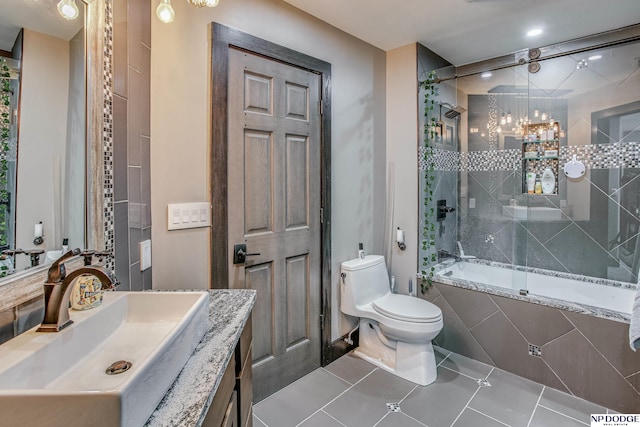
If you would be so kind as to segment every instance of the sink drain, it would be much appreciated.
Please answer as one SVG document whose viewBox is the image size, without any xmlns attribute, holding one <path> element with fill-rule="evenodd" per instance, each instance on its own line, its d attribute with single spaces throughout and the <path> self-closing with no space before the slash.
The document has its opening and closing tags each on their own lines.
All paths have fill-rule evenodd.
<svg viewBox="0 0 640 427">
<path fill-rule="evenodd" d="M 121 360 L 111 364 L 106 370 L 105 373 L 108 375 L 115 375 L 123 373 L 127 371 L 131 368 L 132 364 L 131 362 Z"/>
</svg>

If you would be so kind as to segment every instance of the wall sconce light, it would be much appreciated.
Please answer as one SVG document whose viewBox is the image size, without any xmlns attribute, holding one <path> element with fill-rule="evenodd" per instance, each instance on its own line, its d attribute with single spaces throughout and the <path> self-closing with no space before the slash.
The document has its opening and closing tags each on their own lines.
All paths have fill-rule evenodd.
<svg viewBox="0 0 640 427">
<path fill-rule="evenodd" d="M 548 114 L 543 112 L 541 115 L 541 119 L 542 121 L 546 121 L 548 116 L 546 115 Z"/>
<path fill-rule="evenodd" d="M 500 122 L 501 125 L 505 125 L 507 122 L 506 123 L 506 118 L 504 114 L 504 112 L 501 117 Z"/>
<path fill-rule="evenodd" d="M 512 116 L 510 112 L 507 114 L 506 121 L 507 124 L 511 124 L 512 122 Z"/>
<path fill-rule="evenodd" d="M 162 0 L 156 9 L 156 13 L 159 19 L 164 23 L 169 23 L 173 21 L 175 16 L 175 13 L 171 5 L 170 0 Z"/>
<path fill-rule="evenodd" d="M 534 117 L 537 118 L 538 118 L 540 113 L 539 110 L 535 109 L 537 110 L 534 110 Z"/>
<path fill-rule="evenodd" d="M 156 13 L 159 19 L 164 23 L 168 23 L 172 22 L 175 16 L 175 13 L 171 5 L 170 0 L 160 0 L 160 3 L 156 9 Z M 191 5 L 199 8 L 206 7 L 215 7 L 219 4 L 219 0 L 186 0 Z"/>
<path fill-rule="evenodd" d="M 74 0 L 60 0 L 57 5 L 57 8 L 60 15 L 67 20 L 72 20 L 76 19 L 79 15 L 79 10 Z"/>
</svg>

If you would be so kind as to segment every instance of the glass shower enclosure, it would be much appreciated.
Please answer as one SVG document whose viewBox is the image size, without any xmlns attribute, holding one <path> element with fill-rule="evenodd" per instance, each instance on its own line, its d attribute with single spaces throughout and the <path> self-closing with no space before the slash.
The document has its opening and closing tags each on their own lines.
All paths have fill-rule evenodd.
<svg viewBox="0 0 640 427">
<path fill-rule="evenodd" d="M 429 131 L 437 127 L 431 156 L 426 156 L 424 147 L 419 153 L 421 175 L 419 228 L 423 245 L 418 257 L 423 271 L 445 258 L 461 261 L 474 255 L 478 263 L 500 265 L 510 270 L 512 290 L 527 293 L 527 271 L 538 269 L 574 276 L 637 283 L 640 260 L 640 57 L 640 42 L 635 28 L 633 38 L 623 31 L 537 49 L 526 50 L 476 64 L 435 70 L 432 82 L 437 89 L 436 108 L 421 114 L 421 126 Z M 442 218 L 429 220 L 425 213 L 432 209 L 439 213 L 442 205 L 446 211 Z M 434 233 L 422 233 L 427 221 L 435 224 Z M 424 193 L 433 192 L 431 202 L 424 204 Z M 433 181 L 424 180 L 425 172 L 432 169 Z"/>
</svg>

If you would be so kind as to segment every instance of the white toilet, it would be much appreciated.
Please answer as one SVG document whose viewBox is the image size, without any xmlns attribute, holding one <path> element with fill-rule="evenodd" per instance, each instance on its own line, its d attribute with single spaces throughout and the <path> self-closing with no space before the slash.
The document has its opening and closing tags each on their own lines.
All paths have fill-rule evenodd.
<svg viewBox="0 0 640 427">
<path fill-rule="evenodd" d="M 423 299 L 390 293 L 389 280 L 384 257 L 377 255 L 369 255 L 362 259 L 352 259 L 341 264 L 341 311 L 345 314 L 360 318 L 359 329 L 359 346 L 355 351 L 356 355 L 385 370 L 402 378 L 423 386 L 434 382 L 437 375 L 435 359 L 431 341 L 443 328 L 442 312 L 437 306 Z"/>
</svg>

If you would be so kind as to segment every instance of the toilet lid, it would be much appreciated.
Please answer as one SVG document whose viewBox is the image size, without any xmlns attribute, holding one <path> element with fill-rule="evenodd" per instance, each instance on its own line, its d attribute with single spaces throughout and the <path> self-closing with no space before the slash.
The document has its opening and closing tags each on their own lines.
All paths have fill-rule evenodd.
<svg viewBox="0 0 640 427">
<path fill-rule="evenodd" d="M 429 323 L 439 321 L 442 317 L 442 312 L 437 306 L 427 301 L 417 298 L 404 295 L 394 294 L 388 294 L 372 303 L 373 308 L 379 313 L 391 318 L 398 320 L 421 323 Z"/>
</svg>

